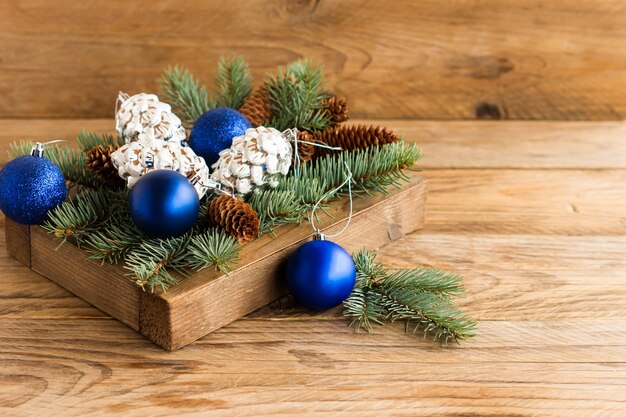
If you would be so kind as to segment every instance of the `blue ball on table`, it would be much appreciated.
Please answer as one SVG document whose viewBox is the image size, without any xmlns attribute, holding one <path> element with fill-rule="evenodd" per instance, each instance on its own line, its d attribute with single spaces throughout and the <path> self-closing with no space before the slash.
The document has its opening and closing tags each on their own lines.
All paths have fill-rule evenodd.
<svg viewBox="0 0 626 417">
<path fill-rule="evenodd" d="M 333 242 L 326 240 L 313 240 L 302 245 L 292 254 L 288 261 L 286 270 L 287 286 L 296 301 L 313 310 L 323 310 L 338 306 L 351 294 L 356 282 L 356 269 L 351 255 L 340 246 Z"/>
<path fill-rule="evenodd" d="M 149 237 L 163 238 L 176 237 L 184 234 L 192 227 L 197 219 L 199 211 L 199 197 L 194 187 L 188 179 L 178 172 L 167 170 L 154 170 L 141 177 L 134 186 L 130 194 L 129 202 L 131 217 L 138 229 Z"/>
<path fill-rule="evenodd" d="M 196 154 L 204 158 L 209 167 L 219 159 L 219 152 L 232 146 L 232 137 L 243 135 L 247 129 L 252 127 L 247 118 L 239 112 L 231 108 L 221 107 L 209 110 L 203 114 L 195 121 L 190 134 L 189 144 Z"/>
<path fill-rule="evenodd" d="M 67 195 L 66 183 L 63 175 L 59 168 L 46 158 L 26 154 L 11 161 L 0 172 L 0 208 L 8 218 L 17 223 L 28 225 L 42 224 L 46 219 L 48 211 L 52 210 L 63 202 Z"/>
</svg>

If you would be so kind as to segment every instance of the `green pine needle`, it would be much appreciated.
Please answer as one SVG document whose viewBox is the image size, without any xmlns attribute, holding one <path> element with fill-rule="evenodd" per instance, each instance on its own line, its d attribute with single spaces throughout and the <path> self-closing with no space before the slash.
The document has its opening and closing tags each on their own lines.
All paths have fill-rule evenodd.
<svg viewBox="0 0 626 417">
<path fill-rule="evenodd" d="M 125 143 L 123 141 L 120 137 L 107 134 L 100 134 L 83 129 L 81 129 L 78 134 L 77 139 L 78 144 L 80 149 L 84 152 L 88 151 L 95 146 L 101 146 L 105 147 L 110 145 L 114 147 L 117 146 L 121 146 Z"/>
<path fill-rule="evenodd" d="M 202 234 L 193 237 L 187 248 L 189 265 L 191 269 L 201 270 L 212 266 L 223 273 L 227 273 L 235 269 L 235 265 L 238 260 L 240 249 L 239 245 L 236 239 L 228 235 L 222 230 L 213 228 Z"/>
<path fill-rule="evenodd" d="M 187 260 L 186 248 L 191 240 L 191 234 L 188 233 L 180 237 L 164 239 L 147 239 L 129 251 L 124 268 L 132 272 L 135 278 L 136 284 L 144 289 L 148 287 L 152 293 L 156 287 L 161 287 L 164 291 L 171 285 L 177 284 L 178 280 L 169 271 L 174 271 L 184 276 L 188 275 L 186 269 L 191 265 Z"/>
<path fill-rule="evenodd" d="M 143 241 L 143 237 L 139 233 L 130 219 L 122 220 L 116 217 L 115 221 L 109 221 L 99 229 L 89 234 L 86 239 L 85 246 L 90 254 L 90 258 L 98 260 L 112 264 L 116 264 L 126 257 L 129 252 Z"/>
<path fill-rule="evenodd" d="M 300 129 L 310 131 L 323 129 L 329 125 L 329 119 L 324 107 L 323 100 L 326 96 L 324 89 L 324 79 L 321 66 L 312 64 L 309 60 L 299 60 L 285 68 L 279 68 L 277 74 L 270 74 L 266 82 L 269 102 L 274 116 L 269 125 L 281 131 L 290 128 L 296 127 Z"/>
<path fill-rule="evenodd" d="M 440 340 L 446 345 L 450 339 L 456 341 L 469 338 L 475 335 L 476 321 L 454 308 L 453 297 L 459 296 L 464 290 L 461 284 L 462 278 L 455 274 L 439 270 L 420 268 L 391 272 L 377 262 L 375 252 L 362 250 L 353 255 L 357 272 L 357 283 L 352 293 L 344 303 L 344 315 L 352 320 L 350 325 L 358 329 L 363 328 L 370 331 L 373 323 L 383 324 L 384 322 L 405 321 L 407 331 L 416 332 L 422 329 L 425 337 L 429 335 L 435 340 Z"/>
<path fill-rule="evenodd" d="M 227 107 L 239 109 L 252 91 L 252 79 L 248 65 L 242 57 L 233 56 L 228 59 L 223 58 L 218 62 L 217 71 L 216 82 L 218 89 L 216 92 L 217 97 L 216 104 L 219 107 Z"/>
<path fill-rule="evenodd" d="M 215 103 L 210 100 L 205 86 L 201 84 L 188 70 L 180 66 L 166 68 L 163 73 L 160 79 L 160 83 L 165 93 L 165 99 L 181 117 L 185 128 L 191 128 L 198 117 L 208 110 L 215 107 Z"/>
<path fill-rule="evenodd" d="M 94 231 L 98 225 L 108 219 L 111 199 L 110 193 L 93 190 L 87 190 L 64 202 L 59 206 L 50 211 L 48 214 L 49 219 L 43 224 L 43 229 L 66 241 L 69 237 L 74 238 L 79 246 L 85 237 Z"/>
<path fill-rule="evenodd" d="M 263 233 L 271 232 L 274 228 L 283 224 L 300 223 L 304 217 L 306 209 L 298 195 L 294 190 L 286 190 L 268 189 L 263 192 L 254 193 L 248 202 L 257 213 L 259 217 L 260 225 L 260 231 Z"/>
<path fill-rule="evenodd" d="M 303 165 L 297 174 L 293 174 L 281 180 L 276 189 L 259 189 L 248 200 L 259 216 L 261 225 L 261 231 L 265 233 L 282 224 L 300 223 L 308 211 L 329 191 L 345 180 L 346 164 L 353 175 L 353 191 L 354 195 L 369 194 L 373 191 L 387 193 L 390 187 L 398 187 L 409 178 L 403 173 L 403 169 L 411 169 L 421 156 L 420 150 L 414 144 L 406 145 L 402 141 L 371 149 L 343 152 L 321 158 Z M 337 196 L 345 195 L 345 189 L 339 192 Z"/>
</svg>

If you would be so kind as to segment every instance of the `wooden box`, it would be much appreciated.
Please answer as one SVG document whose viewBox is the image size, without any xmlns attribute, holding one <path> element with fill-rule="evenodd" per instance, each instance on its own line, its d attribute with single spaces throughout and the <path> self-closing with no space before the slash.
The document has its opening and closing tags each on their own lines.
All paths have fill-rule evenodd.
<svg viewBox="0 0 626 417">
<path fill-rule="evenodd" d="M 226 276 L 212 269 L 205 269 L 181 280 L 167 291 L 146 292 L 138 288 L 122 266 L 105 264 L 89 259 L 86 253 L 68 242 L 59 247 L 60 241 L 40 227 L 19 225 L 6 219 L 6 240 L 9 253 L 34 271 L 46 277 L 145 336 L 166 350 L 176 350 L 221 327 L 275 300 L 287 291 L 280 274 L 283 262 L 299 245 L 313 237 L 310 223 L 282 226 L 276 230 L 275 235 L 267 234 L 243 247 L 237 269 Z M 350 225 L 345 232 L 333 240 L 350 252 L 363 248 L 377 248 L 420 228 L 424 221 L 427 186 L 425 179 L 412 173 L 410 181 L 387 194 L 378 193 L 354 200 L 354 214 Z M 333 202 L 327 211 L 328 215 L 321 215 L 323 233 L 331 234 L 343 227 L 349 211 L 348 199 Z"/>
</svg>

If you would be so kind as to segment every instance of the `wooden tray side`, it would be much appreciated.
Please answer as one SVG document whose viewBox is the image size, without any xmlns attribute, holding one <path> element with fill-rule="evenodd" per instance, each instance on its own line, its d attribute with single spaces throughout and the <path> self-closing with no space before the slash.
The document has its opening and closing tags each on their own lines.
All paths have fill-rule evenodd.
<svg viewBox="0 0 626 417">
<path fill-rule="evenodd" d="M 7 251 L 10 255 L 29 268 L 31 267 L 31 249 L 30 226 L 18 224 L 6 218 L 5 219 L 5 236 Z"/>
<path fill-rule="evenodd" d="M 60 246 L 60 240 L 49 234 L 43 229 L 39 227 L 31 227 L 31 269 L 45 276 L 99 309 L 114 317 L 135 330 L 139 330 L 139 295 L 140 289 L 135 285 L 122 267 L 117 265 L 103 264 L 89 258 L 86 252 L 68 242 Z"/>
</svg>

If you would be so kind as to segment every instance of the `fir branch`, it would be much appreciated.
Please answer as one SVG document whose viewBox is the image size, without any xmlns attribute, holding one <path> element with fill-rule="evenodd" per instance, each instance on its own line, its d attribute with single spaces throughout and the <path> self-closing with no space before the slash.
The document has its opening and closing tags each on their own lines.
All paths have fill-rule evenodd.
<svg viewBox="0 0 626 417">
<path fill-rule="evenodd" d="M 193 237 L 187 248 L 189 267 L 193 269 L 201 270 L 212 266 L 223 273 L 227 273 L 235 269 L 234 265 L 238 260 L 240 249 L 237 239 L 228 235 L 221 229 L 213 228 L 204 233 Z"/>
<path fill-rule="evenodd" d="M 180 66 L 166 68 L 161 76 L 160 83 L 165 93 L 165 100 L 172 106 L 175 111 L 180 112 L 183 125 L 187 128 L 191 128 L 198 117 L 208 110 L 215 107 L 215 103 L 210 100 L 205 86 L 199 83 L 188 70 Z"/>
<path fill-rule="evenodd" d="M 269 124 L 279 130 L 283 130 L 296 127 L 300 129 L 310 131 L 323 129 L 329 125 L 330 121 L 324 106 L 324 100 L 326 96 L 324 92 L 324 80 L 321 66 L 315 66 L 308 60 L 299 60 L 285 68 L 279 68 L 277 74 L 269 76 L 266 82 L 269 101 L 273 116 Z"/>
<path fill-rule="evenodd" d="M 228 107 L 236 109 L 240 108 L 245 100 L 252 93 L 252 79 L 248 65 L 242 57 L 233 56 L 229 59 L 221 58 L 218 64 L 217 69 L 216 83 L 218 87 L 218 91 L 216 91 L 216 105 L 220 107 Z"/>
<path fill-rule="evenodd" d="M 264 233 L 278 225 L 290 223 L 299 223 L 309 210 L 330 190 L 344 181 L 346 163 L 353 174 L 353 193 L 357 195 L 374 191 L 387 192 L 389 187 L 397 187 L 409 178 L 401 171 L 411 169 L 421 156 L 420 150 L 414 144 L 408 145 L 400 142 L 364 150 L 341 152 L 323 157 L 302 166 L 298 173 L 283 178 L 276 189 L 262 189 L 253 194 L 249 202 L 258 214 L 261 221 L 261 229 Z M 338 196 L 346 191 L 341 189 Z"/>
<path fill-rule="evenodd" d="M 56 165 L 61 171 L 67 181 L 75 185 L 79 185 L 91 188 L 98 188 L 101 184 L 86 167 L 86 155 L 78 150 L 70 147 L 53 145 L 47 145 L 43 155 Z M 9 156 L 12 159 L 24 155 L 29 155 L 35 143 L 31 141 L 19 141 L 10 145 Z"/>
<path fill-rule="evenodd" d="M 372 329 L 372 323 L 383 325 L 387 314 L 382 301 L 382 296 L 376 292 L 370 289 L 355 287 L 348 299 L 344 303 L 344 316 L 348 317 L 352 320 L 349 325 L 350 327 L 354 326 L 357 330 L 363 328 L 369 331 Z"/>
<path fill-rule="evenodd" d="M 126 257 L 128 253 L 143 241 L 143 238 L 130 219 L 123 221 L 117 217 L 115 221 L 109 221 L 100 228 L 90 233 L 86 239 L 85 245 L 90 253 L 90 258 L 104 262 L 115 264 Z"/>
<path fill-rule="evenodd" d="M 355 254 L 353 254 L 353 259 L 357 273 L 355 288 L 371 288 L 373 284 L 379 281 L 385 277 L 387 273 L 386 268 L 381 263 L 376 261 L 376 254 L 373 252 L 364 250 L 360 250 Z"/>
<path fill-rule="evenodd" d="M 299 223 L 302 221 L 306 208 L 302 203 L 302 201 L 294 190 L 285 190 L 267 189 L 260 192 L 254 193 L 248 202 L 259 215 L 260 227 L 261 233 L 271 232 L 276 227 L 284 224 Z"/>
<path fill-rule="evenodd" d="M 111 199 L 109 193 L 95 190 L 88 190 L 77 195 L 72 199 L 64 202 L 59 206 L 50 211 L 48 214 L 49 219 L 43 224 L 43 228 L 50 233 L 54 234 L 65 242 L 70 237 L 74 238 L 79 246 L 85 236 L 92 232 L 101 223 L 108 219 L 109 215 L 109 206 Z"/>
<path fill-rule="evenodd" d="M 390 287 L 403 288 L 411 291 L 422 292 L 431 292 L 443 297 L 446 301 L 453 297 L 460 296 L 464 291 L 462 284 L 462 277 L 456 274 L 448 272 L 419 267 L 414 269 L 397 271 L 388 275 L 385 279 L 385 285 Z"/>
<path fill-rule="evenodd" d="M 138 245 L 128 252 L 124 268 L 132 272 L 135 277 L 136 284 L 143 288 L 149 287 L 152 293 L 157 286 L 166 291 L 169 286 L 178 283 L 177 279 L 170 273 L 168 269 L 175 271 L 184 276 L 188 275 L 185 270 L 190 264 L 187 260 L 187 256 L 186 249 L 191 239 L 192 234 L 188 233 L 180 237 L 164 239 L 148 239 L 144 240 Z"/>
<path fill-rule="evenodd" d="M 424 337 L 430 334 L 434 340 L 441 340 L 446 344 L 451 337 L 456 341 L 474 336 L 475 321 L 469 317 L 463 316 L 461 312 L 452 308 L 448 303 L 442 303 L 442 298 L 429 292 L 415 291 L 406 288 L 384 285 L 378 288 L 382 293 L 382 306 L 387 312 L 387 319 L 391 322 L 398 320 L 404 321 L 408 332 L 412 325 L 414 333 L 423 328 Z"/>
<path fill-rule="evenodd" d="M 95 146 L 99 146 L 100 145 L 104 147 L 111 145 L 113 147 L 118 147 L 124 144 L 123 140 L 119 136 L 115 136 L 108 134 L 100 134 L 90 131 L 83 129 L 81 129 L 78 134 L 77 139 L 78 144 L 80 148 L 84 153 L 88 151 Z"/>
<path fill-rule="evenodd" d="M 421 157 L 421 152 L 414 143 L 407 145 L 402 141 L 378 147 L 362 150 L 343 152 L 317 159 L 312 163 L 305 164 L 300 171 L 299 177 L 293 176 L 292 182 L 284 181 L 292 189 L 300 190 L 304 195 L 304 191 L 293 182 L 308 182 L 307 186 L 317 180 L 324 193 L 342 183 L 345 179 L 345 170 L 347 165 L 353 177 L 353 191 L 369 193 L 373 190 L 386 193 L 389 187 L 397 187 L 409 178 L 402 171 L 406 169 L 411 169 Z"/>
<path fill-rule="evenodd" d="M 352 293 L 344 303 L 344 315 L 352 320 L 350 324 L 357 329 L 362 328 L 370 331 L 373 323 L 382 324 L 385 320 L 391 322 L 398 320 L 405 322 L 407 331 L 415 332 L 422 328 L 425 336 L 430 335 L 436 340 L 441 340 L 445 345 L 451 338 L 456 341 L 474 336 L 476 321 L 454 308 L 452 298 L 462 293 L 461 279 L 458 275 L 433 269 L 418 268 L 411 270 L 390 272 L 379 263 L 374 252 L 362 250 L 353 255 L 357 272 L 357 283 Z"/>
</svg>

